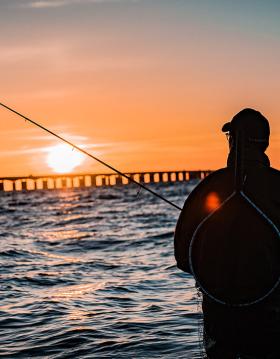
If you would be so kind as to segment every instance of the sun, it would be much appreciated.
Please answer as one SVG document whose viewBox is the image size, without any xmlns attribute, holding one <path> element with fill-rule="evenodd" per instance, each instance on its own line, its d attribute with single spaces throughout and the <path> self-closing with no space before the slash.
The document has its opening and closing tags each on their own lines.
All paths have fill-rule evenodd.
<svg viewBox="0 0 280 359">
<path fill-rule="evenodd" d="M 49 148 L 48 153 L 46 160 L 47 164 L 51 168 L 57 173 L 66 173 L 70 172 L 84 161 L 84 157 L 81 153 L 74 149 L 74 150 L 68 145 L 61 144 L 61 145 L 54 146 Z"/>
</svg>

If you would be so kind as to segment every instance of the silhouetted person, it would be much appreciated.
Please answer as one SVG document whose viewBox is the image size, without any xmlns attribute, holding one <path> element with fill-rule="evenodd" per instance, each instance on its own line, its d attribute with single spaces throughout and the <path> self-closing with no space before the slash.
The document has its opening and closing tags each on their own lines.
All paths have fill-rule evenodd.
<svg viewBox="0 0 280 359">
<path fill-rule="evenodd" d="M 208 357 L 225 359 L 236 358 L 280 358 L 280 289 L 277 283 L 280 271 L 280 241 L 279 237 L 280 221 L 280 172 L 270 167 L 270 163 L 265 151 L 269 144 L 270 129 L 268 121 L 261 113 L 251 109 L 244 109 L 233 117 L 232 121 L 223 126 L 222 131 L 226 133 L 229 141 L 229 153 L 226 167 L 212 173 L 201 182 L 188 197 L 177 223 L 174 240 L 176 261 L 178 268 L 199 277 L 198 286 L 202 282 L 208 290 L 203 290 L 204 344 Z M 242 194 L 234 194 L 240 190 Z M 192 263 L 192 253 L 195 258 Z M 220 206 L 227 199 L 226 203 Z"/>
</svg>

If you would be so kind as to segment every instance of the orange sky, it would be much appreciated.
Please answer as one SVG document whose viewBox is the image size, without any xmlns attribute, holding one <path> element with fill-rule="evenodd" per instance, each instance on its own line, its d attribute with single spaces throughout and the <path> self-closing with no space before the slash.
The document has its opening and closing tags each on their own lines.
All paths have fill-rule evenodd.
<svg viewBox="0 0 280 359">
<path fill-rule="evenodd" d="M 253 7 L 249 0 L 235 3 L 215 0 L 210 5 L 200 1 L 128 0 L 103 0 L 27 1 L 12 0 L 0 2 L 0 21 L 1 25 L 0 44 L 1 51 L 0 66 L 1 77 L 0 85 L 1 101 L 57 132 L 123 171 L 147 170 L 200 169 L 215 169 L 226 165 L 227 145 L 225 137 L 220 130 L 223 123 L 244 107 L 252 107 L 259 110 L 270 120 L 272 133 L 269 154 L 273 167 L 280 168 L 280 111 L 278 97 L 280 86 L 279 76 L 280 28 L 278 17 L 280 6 L 275 0 L 264 4 L 256 0 Z M 46 162 L 48 148 L 58 144 L 57 140 L 0 108 L 0 152 L 1 176 L 52 173 Z M 87 158 L 81 166 L 75 168 L 76 172 L 106 172 L 107 169 Z"/>
</svg>

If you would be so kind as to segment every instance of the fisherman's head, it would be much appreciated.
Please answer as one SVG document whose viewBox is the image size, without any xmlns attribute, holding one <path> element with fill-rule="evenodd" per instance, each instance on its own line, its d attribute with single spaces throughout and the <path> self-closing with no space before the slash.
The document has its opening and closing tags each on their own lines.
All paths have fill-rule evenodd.
<svg viewBox="0 0 280 359">
<path fill-rule="evenodd" d="M 231 122 L 225 123 L 222 128 L 222 131 L 225 132 L 229 140 L 230 150 L 234 147 L 237 134 L 239 131 L 243 131 L 245 142 L 245 147 L 254 147 L 259 149 L 264 152 L 267 148 L 269 144 L 270 129 L 268 120 L 259 112 L 250 108 L 246 108 L 239 112 L 232 118 Z"/>
</svg>

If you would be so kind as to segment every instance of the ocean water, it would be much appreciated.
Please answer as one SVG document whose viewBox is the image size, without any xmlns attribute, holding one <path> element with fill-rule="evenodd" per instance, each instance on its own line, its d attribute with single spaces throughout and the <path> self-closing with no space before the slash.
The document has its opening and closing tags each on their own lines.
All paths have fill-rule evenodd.
<svg viewBox="0 0 280 359">
<path fill-rule="evenodd" d="M 202 358 L 199 332 L 201 328 L 201 315 L 198 298 L 192 277 L 177 270 L 173 254 L 173 234 L 179 211 L 142 190 L 139 194 L 136 185 L 119 187 L 76 189 L 7 193 L 1 193 L 0 220 L 0 357 L 7 358 L 196 358 Z M 150 187 L 181 207 L 191 188 L 187 182 L 165 184 L 151 184 Z"/>
</svg>

